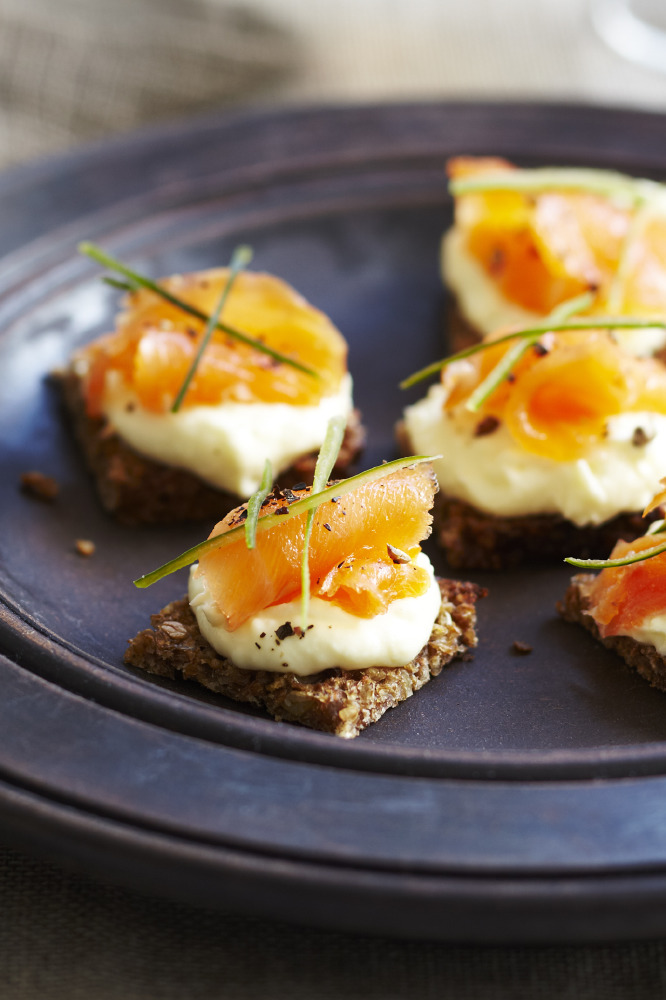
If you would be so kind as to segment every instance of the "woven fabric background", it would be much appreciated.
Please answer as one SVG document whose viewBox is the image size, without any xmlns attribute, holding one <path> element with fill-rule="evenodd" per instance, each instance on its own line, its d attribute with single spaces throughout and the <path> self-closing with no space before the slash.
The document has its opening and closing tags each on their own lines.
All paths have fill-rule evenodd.
<svg viewBox="0 0 666 1000">
<path fill-rule="evenodd" d="M 328 933 L 251 918 L 225 915 L 152 899 L 63 872 L 47 864 L 23 859 L 11 850 L 0 851 L 0 996 L 5 1000 L 287 1000 L 628 1000 L 658 1000 L 666 995 L 666 950 L 662 942 L 593 947 L 475 948 Z"/>
<path fill-rule="evenodd" d="M 588 0 L 283 0 L 117 0 L 0 0 L 0 165 L 19 162 L 112 133 L 221 106 L 257 103 L 468 97 L 580 100 L 666 109 L 666 77 L 625 62 L 606 48 L 592 29 Z M 0 997 L 4 1000 L 357 1000 L 626 1000 L 655 1000 L 666 995 L 666 944 L 659 942 L 592 947 L 471 948 L 328 933 L 191 908 L 100 883 L 2 848 L 0 852 Z"/>
<path fill-rule="evenodd" d="M 607 48 L 592 28 L 590 0 L 338 0 L 334 4 L 321 0 L 0 0 L 0 167 L 114 132 L 231 104 L 463 97 L 489 97 L 537 100 L 558 99 L 666 108 L 666 76 L 626 62 Z"/>
<path fill-rule="evenodd" d="M 202 0 L 0 0 L 0 165 L 19 161 L 112 133 L 261 96 L 268 99 L 275 84 L 298 70 L 300 46 L 291 32 L 281 27 L 278 19 L 256 11 L 252 4 L 225 4 Z"/>
</svg>

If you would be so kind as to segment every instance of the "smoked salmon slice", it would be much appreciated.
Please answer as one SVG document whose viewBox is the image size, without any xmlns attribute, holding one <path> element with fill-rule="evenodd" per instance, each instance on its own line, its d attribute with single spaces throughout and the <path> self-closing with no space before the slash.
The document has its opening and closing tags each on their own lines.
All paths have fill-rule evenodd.
<svg viewBox="0 0 666 1000">
<path fill-rule="evenodd" d="M 620 312 L 627 315 L 662 315 L 666 309 L 666 213 L 663 207 L 646 216 L 645 224 L 634 226 L 639 209 L 591 191 L 578 190 L 530 192 L 491 190 L 457 195 L 455 208 L 456 224 L 465 235 L 467 249 L 508 300 L 543 316 L 559 304 L 588 290 L 598 293 L 590 312 Z M 450 179 L 468 178 L 516 170 L 510 162 L 495 158 L 458 157 L 448 161 L 447 170 Z M 625 253 L 628 259 L 622 266 L 621 289 L 616 288 L 619 267 Z"/>
<path fill-rule="evenodd" d="M 501 383 L 482 405 L 479 412 L 504 422 L 516 442 L 528 452 L 560 461 L 571 461 L 582 457 L 592 444 L 603 437 L 608 418 L 624 412 L 647 412 L 666 413 L 666 367 L 656 360 L 636 357 L 625 353 L 604 330 L 548 333 L 524 355 L 514 368 L 510 378 Z M 449 410 L 464 402 L 509 349 L 511 342 L 491 347 L 464 360 L 455 362 L 443 370 L 442 379 L 448 391 L 445 407 Z"/>
<path fill-rule="evenodd" d="M 236 277 L 224 308 L 224 322 L 318 373 L 319 378 L 277 361 L 216 329 L 204 353 L 185 397 L 184 406 L 230 402 L 281 402 L 293 405 L 316 405 L 323 396 L 336 392 L 346 371 L 347 343 L 329 319 L 279 278 L 263 273 L 244 271 Z M 125 310 L 119 315 L 115 332 L 97 340 L 79 353 L 78 359 L 85 362 L 84 391 L 89 416 L 100 416 L 107 372 L 118 371 L 127 385 L 134 389 L 142 406 L 154 413 L 168 412 L 195 356 L 207 324 L 191 316 L 150 290 L 142 289 L 128 295 Z M 213 312 L 229 276 L 229 269 L 223 268 L 166 278 L 161 283 L 164 288 L 209 316 Z"/>
<path fill-rule="evenodd" d="M 605 568 L 594 580 L 589 589 L 588 613 L 594 618 L 602 637 L 629 633 L 642 625 L 647 617 L 666 612 L 666 551 L 642 561 L 624 566 Z M 654 534 L 641 537 L 631 542 L 618 541 L 611 554 L 610 559 L 623 558 L 631 554 L 648 550 L 664 543 L 664 534 Z"/>
<path fill-rule="evenodd" d="M 334 500 L 324 502 L 316 511 L 309 549 L 311 595 L 333 603 L 359 617 L 371 617 L 383 613 L 393 599 L 424 594 L 431 582 L 428 571 L 414 562 L 422 540 L 430 534 L 432 519 L 430 511 L 437 486 L 432 468 L 427 464 L 402 468 Z M 199 573 L 212 594 L 229 630 L 233 631 L 257 611 L 296 599 L 301 593 L 301 566 L 306 520 L 305 513 L 258 533 L 255 548 L 247 549 L 243 536 L 221 549 L 212 549 L 200 555 Z M 288 504 L 309 491 L 303 490 L 292 493 L 274 493 L 263 506 L 262 516 L 288 509 Z M 244 520 L 245 508 L 243 504 L 216 525 L 210 537 L 224 533 Z"/>
</svg>

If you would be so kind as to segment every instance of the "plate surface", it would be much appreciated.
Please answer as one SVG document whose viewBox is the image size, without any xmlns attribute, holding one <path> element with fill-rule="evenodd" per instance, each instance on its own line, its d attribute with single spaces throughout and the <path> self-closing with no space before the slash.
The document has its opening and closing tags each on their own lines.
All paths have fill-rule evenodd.
<svg viewBox="0 0 666 1000">
<path fill-rule="evenodd" d="M 553 610 L 569 579 L 562 568 L 473 576 L 491 589 L 480 609 L 480 646 L 473 661 L 455 665 L 353 742 L 299 730 L 191 687 L 152 681 L 121 664 L 125 641 L 185 587 L 182 576 L 137 593 L 130 580 L 201 538 L 207 527 L 192 525 L 172 530 L 120 528 L 101 513 L 63 422 L 56 394 L 46 377 L 77 345 L 109 328 L 117 301 L 90 262 L 76 256 L 76 242 L 91 238 L 154 276 L 224 263 L 237 242 L 253 244 L 256 268 L 276 272 L 329 314 L 350 342 L 350 366 L 369 433 L 368 465 L 394 455 L 393 427 L 407 401 L 396 386 L 403 376 L 445 352 L 445 295 L 438 278 L 438 244 L 451 213 L 441 165 L 453 153 L 498 153 L 522 162 L 599 165 L 653 177 L 666 176 L 666 123 L 662 116 L 586 108 L 463 104 L 314 110 L 230 115 L 143 134 L 5 175 L 0 182 L 0 369 L 5 374 L 0 404 L 0 501 L 4 515 L 0 538 L 0 667 L 4 696 L 0 709 L 0 812 L 6 837 L 63 860 L 172 895 L 327 926 L 463 940 L 577 940 L 648 935 L 666 932 L 666 700 Z M 32 468 L 57 476 L 62 492 L 53 506 L 31 501 L 16 489 L 20 474 Z M 73 542 L 92 537 L 98 549 L 89 561 L 74 554 Z M 515 638 L 534 647 L 529 657 L 511 654 Z M 438 569 L 447 572 L 437 552 L 429 549 Z"/>
</svg>

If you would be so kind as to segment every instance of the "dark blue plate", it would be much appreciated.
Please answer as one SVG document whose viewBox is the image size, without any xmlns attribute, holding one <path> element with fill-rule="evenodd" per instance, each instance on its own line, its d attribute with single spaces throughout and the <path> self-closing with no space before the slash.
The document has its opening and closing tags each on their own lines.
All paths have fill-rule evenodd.
<svg viewBox="0 0 666 1000">
<path fill-rule="evenodd" d="M 137 530 L 119 527 L 100 511 L 46 375 L 83 342 L 110 327 L 117 300 L 89 261 L 76 256 L 77 241 L 91 238 L 153 275 L 222 264 L 241 240 L 255 246 L 255 267 L 280 274 L 331 316 L 350 341 L 350 365 L 370 437 L 367 465 L 394 455 L 393 426 L 409 398 L 396 389 L 400 378 L 446 351 L 443 318 L 446 300 L 438 278 L 438 243 L 451 215 L 442 162 L 455 153 L 493 153 L 530 163 L 590 164 L 658 177 L 666 174 L 666 120 L 657 115 L 577 107 L 459 104 L 314 110 L 228 115 L 106 143 L 41 165 L 15 170 L 0 181 L 0 459 L 0 648 L 0 815 L 7 840 L 59 860 L 173 896 L 297 921 L 393 934 L 467 941 L 583 940 L 646 936 L 666 933 L 666 701 L 582 631 L 558 621 L 554 608 L 569 579 L 562 567 L 475 577 L 492 591 L 480 609 L 480 645 L 473 662 L 458 663 L 351 743 L 301 730 L 183 684 L 160 683 L 122 666 L 123 647 L 157 609 L 185 589 L 182 576 L 138 593 L 130 580 L 204 536 L 208 526 Z M 54 506 L 27 499 L 17 488 L 20 473 L 34 468 L 56 476 L 62 491 Z M 93 538 L 98 550 L 89 561 L 74 554 L 73 542 Z M 516 638 L 534 647 L 530 657 L 511 654 Z"/>
</svg>

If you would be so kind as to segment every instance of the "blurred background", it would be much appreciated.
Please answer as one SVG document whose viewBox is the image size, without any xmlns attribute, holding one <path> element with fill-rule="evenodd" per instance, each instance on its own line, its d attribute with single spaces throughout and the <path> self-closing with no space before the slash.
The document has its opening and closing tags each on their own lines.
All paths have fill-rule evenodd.
<svg viewBox="0 0 666 1000">
<path fill-rule="evenodd" d="M 576 101 L 666 109 L 666 74 L 650 66 L 666 66 L 666 49 L 653 34 L 641 36 L 632 13 L 645 15 L 649 24 L 666 17 L 665 0 L 334 0 L 50 0 L 0 0 L 0 166 L 15 164 L 106 135 L 226 107 L 295 103 L 464 98 Z M 610 46 L 625 50 L 626 59 Z"/>
</svg>

